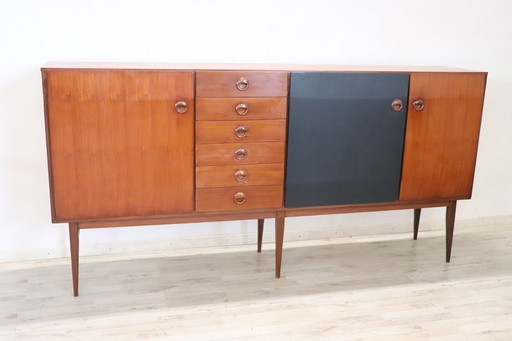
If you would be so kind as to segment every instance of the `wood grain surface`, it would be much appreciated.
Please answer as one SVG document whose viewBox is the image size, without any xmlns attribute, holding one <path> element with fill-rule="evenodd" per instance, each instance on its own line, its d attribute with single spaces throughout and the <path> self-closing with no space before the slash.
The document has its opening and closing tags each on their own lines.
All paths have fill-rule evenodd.
<svg viewBox="0 0 512 341">
<path fill-rule="evenodd" d="M 467 199 L 471 197 L 482 111 L 486 79 L 486 73 L 463 74 L 451 73 L 412 73 L 410 79 L 410 88 L 401 185 L 399 200 L 454 199 Z M 425 105 L 423 110 L 415 111 L 412 104 L 416 99 L 423 99 Z"/>
<path fill-rule="evenodd" d="M 286 120 L 259 120 L 245 121 L 241 120 L 233 121 L 198 121 L 196 124 L 196 143 L 227 143 L 250 142 L 281 141 L 285 141 L 286 135 Z M 245 130 L 245 134 L 238 132 L 237 136 L 236 128 Z"/>
<path fill-rule="evenodd" d="M 74 221 L 83 219 L 180 213 L 191 212 L 193 208 L 194 103 L 193 72 L 91 70 L 47 70 L 47 120 L 49 136 L 51 183 L 54 206 L 54 221 Z M 178 114 L 173 107 L 176 101 L 187 100 L 189 107 L 185 114 Z"/>
<path fill-rule="evenodd" d="M 250 98 L 245 97 L 241 98 L 196 98 L 196 120 L 233 120 L 278 119 L 286 119 L 287 115 L 287 97 Z M 248 110 L 245 115 L 239 115 L 235 109 L 238 104 L 247 104 Z"/>
<path fill-rule="evenodd" d="M 200 98 L 205 97 L 278 97 L 287 96 L 288 90 L 288 72 L 270 71 L 256 71 L 239 70 L 235 71 L 200 71 L 196 72 L 196 97 Z M 247 90 L 241 91 L 236 87 L 236 82 L 242 78 L 246 79 L 248 82 Z"/>
<path fill-rule="evenodd" d="M 224 210 L 241 210 L 255 208 L 263 208 L 282 207 L 283 187 L 279 185 L 277 186 L 258 186 L 236 187 L 210 188 L 201 188 L 196 191 L 196 208 L 197 212 Z M 233 198 L 237 192 L 243 192 L 246 196 L 245 201 L 241 204 L 236 204 Z"/>
<path fill-rule="evenodd" d="M 280 163 L 284 162 L 285 146 L 285 142 L 270 142 L 248 143 L 239 142 L 239 143 L 207 144 L 200 144 L 196 145 L 196 166 L 211 165 L 221 165 L 236 164 L 234 165 L 251 164 Z M 237 149 L 245 149 L 247 152 L 247 157 L 243 160 L 237 160 L 234 155 L 234 154 Z"/>
<path fill-rule="evenodd" d="M 237 165 L 205 166 L 200 166 L 196 167 L 196 188 L 221 187 L 248 186 L 255 185 L 283 185 L 284 169 L 284 164 L 249 164 L 241 166 Z M 238 171 L 243 171 L 245 174 L 245 179 L 242 181 L 236 181 L 234 174 Z"/>
</svg>

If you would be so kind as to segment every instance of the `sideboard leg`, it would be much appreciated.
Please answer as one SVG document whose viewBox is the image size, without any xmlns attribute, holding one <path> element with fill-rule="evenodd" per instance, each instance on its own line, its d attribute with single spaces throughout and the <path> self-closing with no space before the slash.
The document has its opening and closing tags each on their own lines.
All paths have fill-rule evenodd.
<svg viewBox="0 0 512 341">
<path fill-rule="evenodd" d="M 456 201 L 450 201 L 447 207 L 446 212 L 446 262 L 448 263 L 450 262 L 452 245 L 454 230 L 455 219 L 456 207 Z"/>
<path fill-rule="evenodd" d="M 264 226 L 264 219 L 258 219 L 258 241 L 257 252 L 260 253 L 262 248 L 262 242 Z"/>
<path fill-rule="evenodd" d="M 284 235 L 285 216 L 284 212 L 278 212 L 275 222 L 275 245 L 276 251 L 275 267 L 276 265 L 275 274 L 276 278 L 280 278 L 281 270 L 281 265 L 283 245 Z"/>
<path fill-rule="evenodd" d="M 413 239 L 416 240 L 417 240 L 418 235 L 419 227 L 421 212 L 421 208 L 417 208 L 419 209 L 414 209 L 414 228 Z"/>
<path fill-rule="evenodd" d="M 79 228 L 78 223 L 69 223 L 70 252 L 71 256 L 72 273 L 73 285 L 73 293 L 75 297 L 78 296 L 78 285 L 79 263 Z"/>
</svg>

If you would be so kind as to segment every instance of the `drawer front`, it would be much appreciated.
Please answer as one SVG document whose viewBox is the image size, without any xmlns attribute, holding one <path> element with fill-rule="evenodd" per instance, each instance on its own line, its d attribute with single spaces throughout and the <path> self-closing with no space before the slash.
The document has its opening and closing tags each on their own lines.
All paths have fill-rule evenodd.
<svg viewBox="0 0 512 341">
<path fill-rule="evenodd" d="M 272 163 L 284 163 L 285 147 L 285 142 L 264 142 L 260 143 L 237 143 L 215 144 L 196 144 L 196 166 L 209 165 L 221 165 L 244 164 L 257 164 Z"/>
<path fill-rule="evenodd" d="M 201 71 L 196 73 L 196 97 L 278 97 L 287 96 L 288 86 L 288 73 L 279 71 L 268 71 L 264 72 L 256 71 Z"/>
<path fill-rule="evenodd" d="M 196 194 L 196 211 L 238 210 L 265 208 L 269 208 L 282 207 L 282 203 L 283 191 L 282 186 L 247 186 L 245 187 L 211 188 L 207 188 L 197 189 Z"/>
<path fill-rule="evenodd" d="M 207 120 L 214 121 L 229 120 L 282 119 L 286 119 L 287 105 L 287 97 L 277 97 L 275 98 L 200 98 L 196 99 L 196 120 Z"/>
<path fill-rule="evenodd" d="M 249 165 L 213 166 L 201 166 L 196 168 L 196 188 L 226 187 L 264 185 L 282 185 L 284 174 L 284 164 L 258 164 L 256 165 Z"/>
<path fill-rule="evenodd" d="M 284 141 L 286 134 L 286 120 L 259 120 L 257 121 L 200 121 L 196 123 L 196 143 L 213 143 L 246 142 L 271 141 Z"/>
</svg>

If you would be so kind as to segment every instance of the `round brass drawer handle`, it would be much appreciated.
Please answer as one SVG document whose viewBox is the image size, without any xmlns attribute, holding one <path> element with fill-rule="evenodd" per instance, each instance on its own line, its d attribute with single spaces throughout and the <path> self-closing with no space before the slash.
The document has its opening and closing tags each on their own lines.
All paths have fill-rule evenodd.
<svg viewBox="0 0 512 341">
<path fill-rule="evenodd" d="M 238 148 L 240 149 L 235 150 L 234 155 L 236 159 L 241 161 L 242 160 L 246 159 L 247 155 L 247 150 L 243 148 Z"/>
<path fill-rule="evenodd" d="M 238 138 L 243 138 L 247 137 L 248 131 L 248 127 L 246 126 L 238 126 L 234 129 L 235 135 Z"/>
<path fill-rule="evenodd" d="M 234 174 L 234 179 L 238 182 L 242 182 L 246 180 L 247 175 L 245 171 L 240 169 L 241 170 L 237 170 Z"/>
<path fill-rule="evenodd" d="M 423 99 L 420 98 L 420 99 L 415 100 L 412 105 L 413 105 L 413 109 L 416 111 L 422 111 L 425 106 Z"/>
<path fill-rule="evenodd" d="M 245 103 L 240 103 L 235 106 L 235 111 L 236 111 L 238 115 L 243 116 L 247 114 L 249 109 L 248 105 Z"/>
<path fill-rule="evenodd" d="M 188 105 L 186 101 L 177 101 L 174 106 L 176 111 L 176 112 L 181 114 L 186 112 L 188 109 Z"/>
<path fill-rule="evenodd" d="M 249 85 L 249 81 L 245 78 L 242 77 L 238 79 L 236 83 L 236 88 L 240 91 L 244 91 L 248 89 Z"/>
<path fill-rule="evenodd" d="M 391 104 L 391 106 L 392 110 L 396 112 L 400 111 L 403 107 L 403 101 L 400 99 L 395 99 Z"/>
<path fill-rule="evenodd" d="M 239 205 L 243 204 L 246 200 L 246 194 L 243 192 L 238 192 L 234 194 L 233 199 L 235 203 Z"/>
</svg>

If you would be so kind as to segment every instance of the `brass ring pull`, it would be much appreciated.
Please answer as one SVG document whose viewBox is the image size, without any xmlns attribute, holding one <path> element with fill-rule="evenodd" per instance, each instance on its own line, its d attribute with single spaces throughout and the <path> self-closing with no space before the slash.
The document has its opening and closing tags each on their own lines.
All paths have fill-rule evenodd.
<svg viewBox="0 0 512 341">
<path fill-rule="evenodd" d="M 234 174 L 234 177 L 237 182 L 242 182 L 246 180 L 246 173 L 245 171 L 240 169 L 241 170 L 237 170 Z"/>
<path fill-rule="evenodd" d="M 240 103 L 236 105 L 235 110 L 236 111 L 238 115 L 242 116 L 246 115 L 249 109 L 247 104 L 243 103 Z"/>
<path fill-rule="evenodd" d="M 243 138 L 247 137 L 248 131 L 248 127 L 246 126 L 238 126 L 234 129 L 235 135 L 238 138 Z"/>
<path fill-rule="evenodd" d="M 236 204 L 240 205 L 244 203 L 246 199 L 246 194 L 243 192 L 238 192 L 234 194 L 233 199 Z"/>
<path fill-rule="evenodd" d="M 416 111 L 422 111 L 425 106 L 423 99 L 418 99 L 414 101 L 412 105 L 413 105 L 413 109 Z"/>
<path fill-rule="evenodd" d="M 246 159 L 247 155 L 247 150 L 243 148 L 238 148 L 240 149 L 235 150 L 234 155 L 236 159 L 241 161 L 242 160 Z"/>
<path fill-rule="evenodd" d="M 247 90 L 249 85 L 249 81 L 245 78 L 242 77 L 238 79 L 236 83 L 236 88 L 241 91 L 243 91 Z"/>
<path fill-rule="evenodd" d="M 392 110 L 396 112 L 400 111 L 403 107 L 403 101 L 400 99 L 395 99 L 391 104 L 391 106 Z"/>
<path fill-rule="evenodd" d="M 188 109 L 188 105 L 186 101 L 177 101 L 174 106 L 176 111 L 176 112 L 181 114 L 186 112 Z"/>
</svg>

